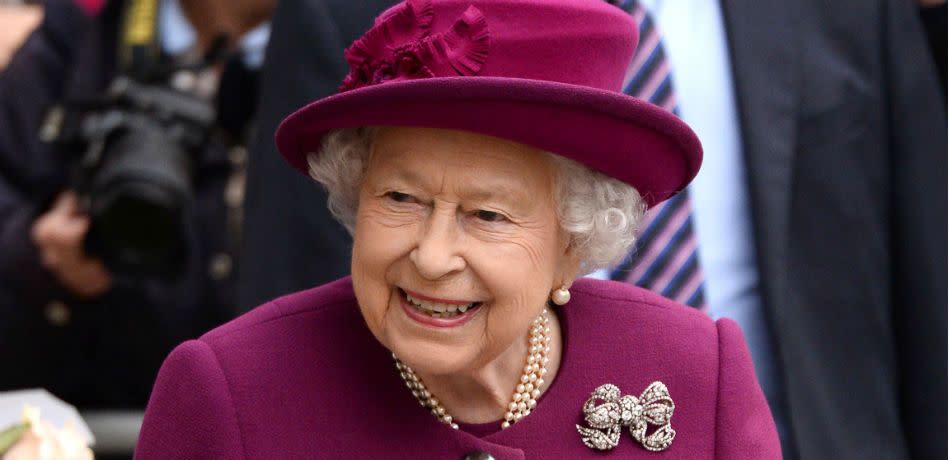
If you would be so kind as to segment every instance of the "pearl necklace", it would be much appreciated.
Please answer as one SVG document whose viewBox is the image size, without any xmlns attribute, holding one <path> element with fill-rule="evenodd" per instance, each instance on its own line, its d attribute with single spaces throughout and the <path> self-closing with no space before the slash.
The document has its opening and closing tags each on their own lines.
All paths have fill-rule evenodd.
<svg viewBox="0 0 950 460">
<path fill-rule="evenodd" d="M 523 372 L 513 394 L 501 425 L 502 430 L 519 421 L 526 416 L 535 408 L 543 386 L 549 360 L 551 338 L 548 318 L 545 309 L 534 321 L 529 332 L 529 350 Z M 403 363 L 393 354 L 397 369 L 406 385 L 422 406 L 428 409 L 442 422 L 449 425 L 455 429 L 459 428 L 438 400 L 427 388 L 422 381 L 409 366 Z"/>
</svg>

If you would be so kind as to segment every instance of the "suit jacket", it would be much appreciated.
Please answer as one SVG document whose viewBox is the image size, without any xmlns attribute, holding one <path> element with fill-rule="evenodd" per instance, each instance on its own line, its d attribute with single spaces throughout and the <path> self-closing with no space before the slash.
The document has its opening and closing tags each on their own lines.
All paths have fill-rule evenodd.
<svg viewBox="0 0 950 460">
<path fill-rule="evenodd" d="M 764 0 L 722 0 L 741 124 L 764 301 L 778 360 L 784 370 L 785 401 L 790 416 L 794 441 L 786 452 L 789 459 L 947 459 L 947 120 L 926 43 L 912 2 L 901 0 L 802 1 Z"/>
<path fill-rule="evenodd" d="M 188 262 L 175 283 L 132 279 L 116 274 L 112 289 L 98 298 L 86 300 L 72 297 L 41 264 L 38 251 L 29 234 L 33 221 L 47 209 L 51 197 L 70 186 L 70 172 L 81 153 L 41 142 L 38 136 L 44 115 L 53 105 L 65 101 L 86 100 L 100 94 L 117 73 L 115 59 L 119 19 L 124 1 L 112 1 L 94 18 L 87 18 L 72 0 L 52 0 L 44 3 L 45 19 L 0 74 L 0 362 L 5 363 L 0 375 L 0 391 L 26 387 L 44 387 L 81 408 L 143 408 L 160 364 L 173 347 L 233 317 L 234 276 L 211 277 L 209 263 L 215 254 L 231 254 L 224 193 L 230 167 L 224 143 L 212 143 L 196 162 L 193 206 L 189 207 Z M 52 307 L 64 305 L 69 316 L 48 315 Z"/>
<path fill-rule="evenodd" d="M 257 135 L 249 152 L 241 259 L 254 262 L 241 265 L 238 302 L 243 312 L 278 296 L 334 280 L 349 273 L 351 242 L 346 230 L 332 217 L 326 206 L 326 194 L 317 183 L 289 167 L 277 150 L 272 137 L 280 121 L 295 110 L 312 101 L 335 93 L 349 70 L 343 56 L 344 49 L 371 26 L 375 17 L 395 0 L 296 0 L 279 2 L 274 14 L 272 32 L 262 75 Z"/>
<path fill-rule="evenodd" d="M 452 430 L 420 406 L 399 377 L 390 353 L 378 343 L 363 323 L 348 277 L 338 281 L 271 302 L 175 350 L 162 367 L 145 416 L 136 452 L 137 459 L 353 458 L 460 458 L 473 451 L 487 452 L 497 459 L 603 458 L 768 460 L 780 458 L 780 446 L 766 401 L 756 381 L 749 354 L 737 325 L 729 319 L 714 322 L 704 315 L 636 287 L 608 281 L 582 280 L 575 285 L 571 303 L 556 310 L 562 325 L 564 352 L 559 372 L 530 415 L 503 431 L 497 422 Z M 676 407 L 670 422 L 676 434 L 671 446 L 658 454 L 645 450 L 625 430 L 618 446 L 609 454 L 593 451 L 583 444 L 574 424 L 584 423 L 581 408 L 595 387 L 609 382 L 619 386 L 623 393 L 638 396 L 653 381 L 665 382 Z"/>
</svg>

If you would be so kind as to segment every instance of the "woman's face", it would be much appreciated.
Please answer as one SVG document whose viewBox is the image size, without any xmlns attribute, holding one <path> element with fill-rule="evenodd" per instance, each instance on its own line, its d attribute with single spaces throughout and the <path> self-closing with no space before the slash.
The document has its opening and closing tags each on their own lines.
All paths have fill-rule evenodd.
<svg viewBox="0 0 950 460">
<path fill-rule="evenodd" d="M 466 132 L 419 128 L 382 128 L 377 135 L 361 188 L 354 238 L 352 277 L 358 302 L 368 326 L 377 339 L 418 372 L 445 376 L 483 367 L 526 336 L 531 321 L 539 315 L 553 289 L 571 281 L 577 268 L 569 254 L 568 241 L 559 227 L 553 195 L 555 166 L 540 150 L 512 142 Z"/>
</svg>

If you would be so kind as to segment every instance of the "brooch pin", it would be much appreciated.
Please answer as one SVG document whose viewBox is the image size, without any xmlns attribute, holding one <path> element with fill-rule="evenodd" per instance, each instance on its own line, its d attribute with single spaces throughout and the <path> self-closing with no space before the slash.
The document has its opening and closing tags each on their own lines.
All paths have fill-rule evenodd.
<svg viewBox="0 0 950 460">
<path fill-rule="evenodd" d="M 575 425 L 585 445 L 592 449 L 601 450 L 610 450 L 619 444 L 622 427 L 628 427 L 633 438 L 649 451 L 658 452 L 666 449 L 671 445 L 676 433 L 671 427 L 670 422 L 675 406 L 664 383 L 657 381 L 650 384 L 639 398 L 631 395 L 621 395 L 620 388 L 611 384 L 605 384 L 596 388 L 583 406 L 584 419 L 591 428 Z M 659 426 L 651 435 L 646 434 L 648 425 Z"/>
</svg>

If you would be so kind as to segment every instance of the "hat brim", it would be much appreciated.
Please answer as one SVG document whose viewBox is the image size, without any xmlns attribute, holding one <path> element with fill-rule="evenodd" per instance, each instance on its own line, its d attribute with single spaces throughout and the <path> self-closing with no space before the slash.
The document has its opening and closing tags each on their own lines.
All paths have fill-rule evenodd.
<svg viewBox="0 0 950 460">
<path fill-rule="evenodd" d="M 673 114 L 648 102 L 615 92 L 555 82 L 499 77 L 447 77 L 388 82 L 333 95 L 309 104 L 286 118 L 276 132 L 276 144 L 288 163 L 307 174 L 307 155 L 311 152 L 319 152 L 323 136 L 334 129 L 368 126 L 412 126 L 464 130 L 515 141 L 572 159 L 635 187 L 651 207 L 686 187 L 698 171 L 702 158 L 701 144 L 691 129 Z"/>
</svg>

